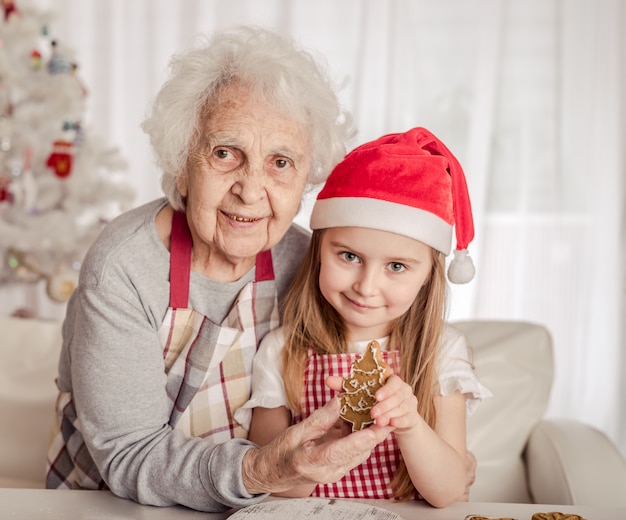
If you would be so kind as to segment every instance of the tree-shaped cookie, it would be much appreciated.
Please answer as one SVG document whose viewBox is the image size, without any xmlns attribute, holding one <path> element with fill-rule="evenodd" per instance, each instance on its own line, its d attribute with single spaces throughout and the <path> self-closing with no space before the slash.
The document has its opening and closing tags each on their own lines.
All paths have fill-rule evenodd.
<svg viewBox="0 0 626 520">
<path fill-rule="evenodd" d="M 370 413 L 371 409 L 376 404 L 375 393 L 386 381 L 391 374 L 391 368 L 383 361 L 379 343 L 375 340 L 370 342 L 362 356 L 353 362 L 350 374 L 343 379 L 342 387 L 345 393 L 341 397 L 341 417 L 346 421 L 352 424 L 352 431 L 360 430 L 374 423 Z"/>
</svg>

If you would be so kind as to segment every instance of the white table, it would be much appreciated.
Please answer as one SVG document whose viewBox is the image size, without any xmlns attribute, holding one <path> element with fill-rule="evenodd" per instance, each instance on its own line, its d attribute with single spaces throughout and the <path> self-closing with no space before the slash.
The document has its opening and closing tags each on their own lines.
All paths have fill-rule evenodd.
<svg viewBox="0 0 626 520">
<path fill-rule="evenodd" d="M 203 513 L 180 507 L 171 507 L 163 508 L 140 505 L 128 500 L 118 498 L 106 491 L 72 491 L 0 488 L 0 517 L 4 520 L 201 520 L 225 520 L 229 513 Z M 463 520 L 469 514 L 510 517 L 522 520 L 530 520 L 533 513 L 556 511 L 579 514 L 587 520 L 626 520 L 626 507 L 617 508 L 582 506 L 566 506 L 523 504 L 469 503 L 456 503 L 444 509 L 434 509 L 423 503 L 415 502 L 396 503 L 392 501 L 380 500 L 364 500 L 359 502 L 371 504 L 394 512 L 407 520 Z"/>
</svg>

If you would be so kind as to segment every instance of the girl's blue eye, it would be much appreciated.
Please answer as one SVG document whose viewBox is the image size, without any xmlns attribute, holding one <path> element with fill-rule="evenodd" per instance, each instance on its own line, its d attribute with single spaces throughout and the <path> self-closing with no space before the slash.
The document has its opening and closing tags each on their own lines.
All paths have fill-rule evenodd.
<svg viewBox="0 0 626 520">
<path fill-rule="evenodd" d="M 397 262 L 392 262 L 388 266 L 391 271 L 395 273 L 402 272 L 406 270 L 407 269 L 405 265 L 401 263 Z"/>
<path fill-rule="evenodd" d="M 359 259 L 357 255 L 353 253 L 349 252 L 344 252 L 340 253 L 340 255 L 344 260 L 351 263 L 358 262 Z"/>
</svg>

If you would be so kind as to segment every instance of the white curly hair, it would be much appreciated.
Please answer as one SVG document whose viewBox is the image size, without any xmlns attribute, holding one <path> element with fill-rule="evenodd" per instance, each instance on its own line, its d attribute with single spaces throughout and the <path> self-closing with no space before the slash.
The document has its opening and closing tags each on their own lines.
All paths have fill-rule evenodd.
<svg viewBox="0 0 626 520">
<path fill-rule="evenodd" d="M 234 82 L 248 86 L 252 93 L 260 96 L 310 129 L 312 146 L 311 168 L 307 180 L 309 187 L 323 182 L 333 168 L 345 155 L 347 142 L 354 134 L 350 115 L 340 104 L 333 85 L 329 78 L 324 61 L 297 47 L 292 39 L 260 27 L 244 26 L 216 33 L 210 39 L 204 38 L 190 50 L 172 57 L 170 64 L 170 76 L 156 96 L 151 112 L 141 125 L 149 137 L 157 163 L 162 172 L 161 184 L 164 193 L 174 210 L 184 210 L 185 203 L 177 187 L 177 178 L 184 173 L 188 159 L 198 133 L 199 123 L 205 107 L 219 96 L 221 87 Z"/>
</svg>

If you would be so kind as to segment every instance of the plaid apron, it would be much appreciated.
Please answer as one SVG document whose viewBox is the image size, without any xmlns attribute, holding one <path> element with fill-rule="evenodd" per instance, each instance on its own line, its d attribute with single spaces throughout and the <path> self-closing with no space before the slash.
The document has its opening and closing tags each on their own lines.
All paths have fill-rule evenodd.
<svg viewBox="0 0 626 520">
<path fill-rule="evenodd" d="M 399 463 L 401 455 L 393 432 L 387 439 L 376 446 L 367 460 L 355 468 L 337 482 L 330 484 L 319 484 L 310 495 L 318 497 L 386 499 L 393 497 L 393 492 L 389 487 Z M 303 415 L 295 418 L 295 422 L 299 422 L 310 415 L 315 410 L 321 407 L 336 394 L 323 383 L 328 376 L 345 376 L 350 372 L 352 362 L 361 355 L 354 353 L 320 355 L 309 347 L 308 361 L 305 371 L 302 404 Z M 383 360 L 390 365 L 392 373 L 399 373 L 399 351 L 382 351 Z"/>
<path fill-rule="evenodd" d="M 219 325 L 192 309 L 188 308 L 192 239 L 184 213 L 176 212 L 173 217 L 170 262 L 170 305 L 158 334 L 163 348 L 164 368 L 167 375 L 166 392 L 170 402 L 169 426 L 182 430 L 188 435 L 206 438 L 213 444 L 221 443 L 235 437 L 247 437 L 247 431 L 233 419 L 233 413 L 250 397 L 252 361 L 260 339 L 279 323 L 276 288 L 270 251 L 258 253 L 256 261 L 256 278 L 242 289 L 225 319 Z M 48 451 L 47 488 L 104 489 L 106 486 L 84 444 L 70 392 L 63 392 L 57 399 L 58 427 Z"/>
</svg>

